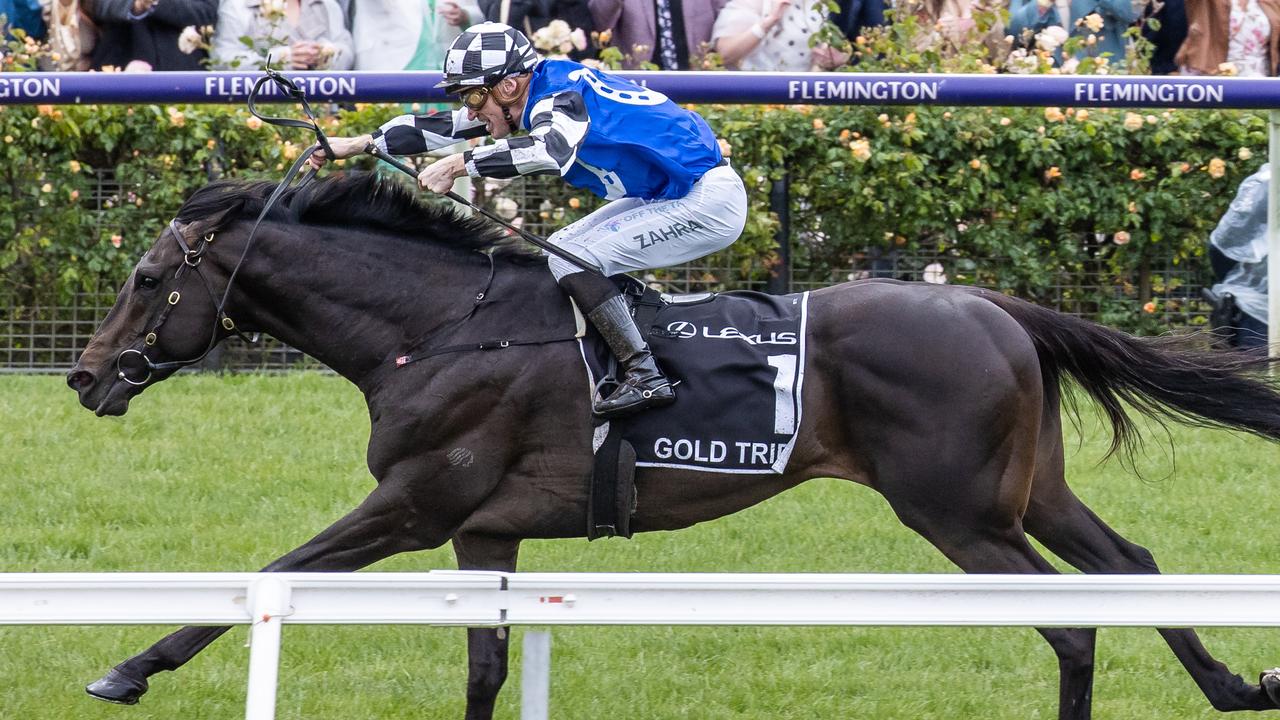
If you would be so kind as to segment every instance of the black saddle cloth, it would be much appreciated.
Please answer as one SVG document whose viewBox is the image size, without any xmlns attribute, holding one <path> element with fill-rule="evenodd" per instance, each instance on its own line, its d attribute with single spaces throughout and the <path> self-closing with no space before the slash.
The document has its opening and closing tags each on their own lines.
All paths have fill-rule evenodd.
<svg viewBox="0 0 1280 720">
<path fill-rule="evenodd" d="M 648 290 L 635 303 L 636 323 L 647 337 L 660 368 L 676 385 L 677 402 L 668 407 L 650 410 L 617 421 L 624 437 L 635 448 L 638 466 L 671 467 L 714 472 L 771 473 L 785 470 L 801 415 L 801 396 L 805 351 L 804 327 L 807 309 L 807 293 L 777 296 L 753 292 L 668 296 Z M 610 351 L 593 331 L 586 339 L 588 366 L 594 381 L 608 375 Z"/>
</svg>

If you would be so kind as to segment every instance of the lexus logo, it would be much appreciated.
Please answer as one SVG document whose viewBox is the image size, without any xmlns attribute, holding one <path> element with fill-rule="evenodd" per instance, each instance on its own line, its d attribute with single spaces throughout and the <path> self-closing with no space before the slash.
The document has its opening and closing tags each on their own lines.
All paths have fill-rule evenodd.
<svg viewBox="0 0 1280 720">
<path fill-rule="evenodd" d="M 684 321 L 676 321 L 668 324 L 666 329 L 673 337 L 677 337 L 683 339 L 693 338 L 698 334 L 697 329 L 692 323 Z"/>
</svg>

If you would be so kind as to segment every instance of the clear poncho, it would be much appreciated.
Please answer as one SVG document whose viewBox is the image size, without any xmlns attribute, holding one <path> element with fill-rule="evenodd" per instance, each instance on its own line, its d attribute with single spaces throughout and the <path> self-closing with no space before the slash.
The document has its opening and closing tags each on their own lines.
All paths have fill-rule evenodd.
<svg viewBox="0 0 1280 720">
<path fill-rule="evenodd" d="M 1238 262 L 1220 283 L 1213 286 L 1212 291 L 1219 295 L 1226 292 L 1234 294 L 1239 309 L 1265 324 L 1268 320 L 1267 227 L 1267 208 L 1270 173 L 1268 164 L 1263 164 L 1259 170 L 1242 182 L 1229 208 L 1211 234 L 1208 241 L 1226 256 Z"/>
</svg>

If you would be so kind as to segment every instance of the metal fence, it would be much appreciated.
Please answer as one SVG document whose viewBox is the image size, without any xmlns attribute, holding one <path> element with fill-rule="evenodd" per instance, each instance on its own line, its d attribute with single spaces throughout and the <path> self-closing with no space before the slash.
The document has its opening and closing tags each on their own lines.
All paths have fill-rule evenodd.
<svg viewBox="0 0 1280 720">
<path fill-rule="evenodd" d="M 999 289 L 1012 263 L 1008 258 L 975 258 L 921 246 L 911 250 L 874 248 L 834 258 L 822 256 L 819 243 L 798 233 L 783 271 L 765 266 L 759 258 L 730 250 L 693 263 L 646 274 L 645 279 L 662 291 L 674 294 L 735 289 L 780 292 L 811 290 L 841 282 L 874 277 L 959 283 Z M 84 292 L 57 303 L 34 304 L 0 288 L 0 373 L 61 373 L 71 367 L 114 301 L 116 290 L 105 279 L 96 292 Z M 1200 297 L 1200 290 L 1208 280 L 1204 268 L 1178 264 L 1170 257 L 1154 261 L 1148 280 L 1155 305 L 1154 317 L 1165 327 L 1185 327 L 1203 323 L 1210 308 Z M 518 218 L 525 229 L 546 236 L 564 223 L 554 208 L 565 206 L 564 185 L 538 176 L 507 183 L 491 183 L 481 190 L 482 199 L 492 208 Z M 199 368 L 267 371 L 322 367 L 317 361 L 280 342 L 266 337 L 253 346 L 233 337 L 212 353 Z M 1114 282 L 1098 268 L 1060 268 L 1047 286 L 1034 289 L 1036 302 L 1066 313 L 1099 319 L 1099 308 L 1082 298 L 1097 298 L 1099 286 Z M 103 200 L 120 191 L 110 172 L 100 174 L 86 207 L 101 210 Z M 1116 300 L 1134 297 L 1133 288 L 1118 284 L 1113 289 Z M 1089 236 L 1082 236 L 1081 243 L 1093 242 Z"/>
<path fill-rule="evenodd" d="M 0 372 L 53 373 L 64 372 L 72 366 L 114 301 L 115 291 L 78 294 L 65 303 L 50 305 L 20 305 L 11 298 L 0 297 Z M 810 275 L 805 268 L 792 268 L 792 289 L 797 291 L 813 289 L 848 280 L 875 277 L 889 277 L 907 280 L 936 280 L 956 274 L 956 261 L 944 255 L 865 253 L 846 267 Z M 674 293 L 695 292 L 725 288 L 766 290 L 768 271 L 757 263 L 737 262 L 732 255 L 720 256 L 715 264 L 693 263 L 662 272 L 654 284 L 664 291 Z M 318 362 L 280 342 L 265 336 L 257 345 L 248 345 L 237 338 L 231 338 L 206 359 L 203 369 L 268 370 L 321 367 Z M 1210 308 L 1198 295 L 1203 282 L 1199 271 L 1170 263 L 1155 273 L 1152 284 L 1168 289 L 1158 299 L 1158 317 L 1171 328 L 1202 323 Z M 1087 315 L 1078 300 L 1083 283 L 1079 276 L 1071 273 L 1044 290 L 1045 304 L 1070 314 Z M 1000 259 L 994 257 L 983 264 L 992 277 L 999 276 Z"/>
</svg>

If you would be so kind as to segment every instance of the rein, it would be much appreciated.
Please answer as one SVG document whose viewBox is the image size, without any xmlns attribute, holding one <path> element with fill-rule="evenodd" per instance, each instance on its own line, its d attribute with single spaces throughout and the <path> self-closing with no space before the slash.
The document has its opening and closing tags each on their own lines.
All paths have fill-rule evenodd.
<svg viewBox="0 0 1280 720">
<path fill-rule="evenodd" d="M 286 190 L 292 186 L 301 168 L 317 150 L 323 149 L 328 157 L 334 156 L 326 135 L 320 127 L 304 92 L 277 71 L 267 67 L 264 76 L 256 81 L 247 98 L 248 110 L 257 118 L 272 125 L 307 129 L 315 135 L 317 144 L 302 152 L 266 201 L 249 234 L 242 252 L 231 272 L 220 300 L 199 265 L 215 234 L 208 233 L 195 243 L 189 245 L 178 228 L 175 217 L 165 231 L 172 235 L 184 254 L 184 261 L 175 273 L 175 281 L 181 282 L 188 269 L 195 269 L 215 307 L 215 321 L 204 351 L 193 358 L 156 363 L 145 352 L 158 343 L 158 333 L 183 295 L 176 289 L 170 293 L 166 304 L 143 339 L 142 347 L 123 349 L 116 358 L 117 378 L 133 386 L 147 385 L 156 372 L 174 370 L 202 362 L 225 335 L 232 332 L 250 344 L 256 342 L 257 333 L 251 338 L 245 335 L 227 313 L 226 308 L 238 274 L 248 255 L 260 224 Z M 444 195 L 514 232 L 528 242 L 589 272 L 600 272 L 580 257 L 506 221 L 494 213 L 450 191 Z M 263 115 L 258 109 L 255 101 L 259 92 L 269 82 L 301 105 L 307 120 Z M 445 347 L 425 353 L 407 354 L 396 358 L 398 366 L 436 355 L 470 349 L 506 348 L 513 345 L 540 344 L 506 340 Z M 417 171 L 371 144 L 364 151 L 416 179 Z M 130 371 L 139 367 L 125 358 L 137 357 L 146 373 L 139 380 L 130 376 Z M 313 166 L 294 187 L 299 190 L 315 178 L 317 171 Z M 485 293 L 481 291 L 476 302 L 482 301 Z M 554 342 L 573 338 L 556 338 Z"/>
<path fill-rule="evenodd" d="M 465 206 L 515 233 L 528 242 L 577 266 L 585 271 L 600 274 L 600 270 L 572 252 L 557 246 L 542 238 L 510 223 L 496 214 L 451 191 L 442 194 L 447 198 Z M 370 143 L 364 148 L 364 152 L 386 163 L 408 175 L 416 180 L 418 173 L 414 168 L 402 162 L 379 148 L 374 143 Z M 332 157 L 330 152 L 327 156 Z"/>
<path fill-rule="evenodd" d="M 278 126 L 307 128 L 315 134 L 318 144 L 302 152 L 266 201 L 249 234 L 242 252 L 229 277 L 220 300 L 216 295 L 208 278 L 198 266 L 214 237 L 214 233 L 208 233 L 195 243 L 189 245 L 178 228 L 176 218 L 171 221 L 166 231 L 173 236 L 184 254 L 184 261 L 175 274 L 175 281 L 181 282 L 188 269 L 195 269 L 215 306 L 215 321 L 205 350 L 194 358 L 156 363 L 145 352 L 158 341 L 158 332 L 183 296 L 177 288 L 170 293 L 166 305 L 143 338 L 143 347 L 122 349 L 116 360 L 117 378 L 131 385 L 139 386 L 148 384 L 155 372 L 178 369 L 201 362 L 227 333 L 233 333 L 250 344 L 257 342 L 257 334 L 247 337 L 225 311 L 237 276 L 247 257 L 260 224 L 278 200 L 293 183 L 301 168 L 318 148 L 323 148 L 331 155 L 329 144 L 303 92 L 277 71 L 267 68 L 266 75 L 256 81 L 248 96 L 247 103 L 250 112 L 263 121 Z M 266 116 L 259 112 L 255 103 L 256 96 L 268 82 L 272 82 L 289 97 L 300 102 L 309 122 L 290 118 Z M 146 375 L 140 379 L 131 378 L 124 359 L 133 355 L 137 356 L 145 368 Z M 296 185 L 299 190 L 315 177 L 316 171 L 313 167 Z"/>
</svg>

